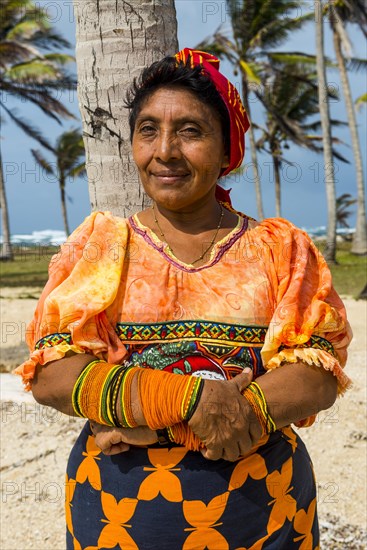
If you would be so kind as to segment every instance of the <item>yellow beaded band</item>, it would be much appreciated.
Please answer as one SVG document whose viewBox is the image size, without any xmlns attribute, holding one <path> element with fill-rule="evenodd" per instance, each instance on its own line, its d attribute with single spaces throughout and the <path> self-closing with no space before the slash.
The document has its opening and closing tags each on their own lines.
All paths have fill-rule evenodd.
<svg viewBox="0 0 367 550">
<path fill-rule="evenodd" d="M 251 382 L 241 394 L 247 399 L 253 410 L 262 428 L 263 434 L 269 434 L 277 430 L 276 425 L 270 414 L 268 410 L 267 403 L 263 392 L 260 386 L 255 382 Z"/>
<path fill-rule="evenodd" d="M 86 417 L 82 408 L 81 397 L 85 391 L 86 382 L 88 374 L 97 364 L 101 363 L 101 360 L 96 360 L 89 363 L 83 370 L 79 376 L 74 386 L 72 394 L 72 403 L 73 409 L 77 416 L 82 417 Z"/>
</svg>

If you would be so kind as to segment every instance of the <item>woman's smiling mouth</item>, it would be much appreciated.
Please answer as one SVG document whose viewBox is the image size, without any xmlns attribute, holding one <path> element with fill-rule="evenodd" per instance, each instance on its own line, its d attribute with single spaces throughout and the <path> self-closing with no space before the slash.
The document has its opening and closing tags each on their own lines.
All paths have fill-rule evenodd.
<svg viewBox="0 0 367 550">
<path fill-rule="evenodd" d="M 161 171 L 163 172 L 156 172 L 152 173 L 152 176 L 157 179 L 163 183 L 175 183 L 180 181 L 189 176 L 190 176 L 190 173 L 186 172 L 172 172 L 164 171 L 166 172 Z"/>
</svg>

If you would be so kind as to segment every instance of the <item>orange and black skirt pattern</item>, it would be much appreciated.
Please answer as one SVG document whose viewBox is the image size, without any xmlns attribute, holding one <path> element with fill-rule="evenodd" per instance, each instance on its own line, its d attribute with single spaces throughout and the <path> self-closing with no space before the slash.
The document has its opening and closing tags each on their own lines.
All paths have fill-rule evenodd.
<svg viewBox="0 0 367 550">
<path fill-rule="evenodd" d="M 131 447 L 129 451 L 111 457 L 103 455 L 95 445 L 95 441 L 87 422 L 72 451 L 67 468 L 66 491 L 67 550 L 95 550 L 99 549 L 144 550 L 278 550 L 282 549 L 319 550 L 319 538 L 316 508 L 316 491 L 311 461 L 303 442 L 290 427 L 272 433 L 267 442 L 250 455 L 234 463 L 223 460 L 209 461 L 200 454 L 178 446 L 168 447 L 152 446 L 148 448 Z"/>
</svg>

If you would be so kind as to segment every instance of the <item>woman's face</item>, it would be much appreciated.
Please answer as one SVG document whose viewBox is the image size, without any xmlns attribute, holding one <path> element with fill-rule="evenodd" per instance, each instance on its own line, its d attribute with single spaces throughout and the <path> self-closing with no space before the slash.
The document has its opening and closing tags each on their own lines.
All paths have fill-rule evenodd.
<svg viewBox="0 0 367 550">
<path fill-rule="evenodd" d="M 141 181 L 147 194 L 160 205 L 170 210 L 181 210 L 200 202 L 207 196 L 214 196 L 215 185 L 222 168 L 228 165 L 228 158 L 224 153 L 224 148 L 220 118 L 214 109 L 200 101 L 193 93 L 182 88 L 173 88 L 165 87 L 159 89 L 144 103 L 136 121 L 132 144 L 133 156 L 139 171 Z"/>
</svg>

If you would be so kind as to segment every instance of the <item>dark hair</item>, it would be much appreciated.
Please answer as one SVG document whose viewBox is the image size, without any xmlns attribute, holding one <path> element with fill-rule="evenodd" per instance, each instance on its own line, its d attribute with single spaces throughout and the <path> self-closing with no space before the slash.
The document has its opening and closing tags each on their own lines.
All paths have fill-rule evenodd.
<svg viewBox="0 0 367 550">
<path fill-rule="evenodd" d="M 209 77 L 202 73 L 202 67 L 198 65 L 191 68 L 189 58 L 186 64 L 181 63 L 177 65 L 175 58 L 171 57 L 166 57 L 161 60 L 156 62 L 144 69 L 139 77 L 134 79 L 132 84 L 126 94 L 125 107 L 129 109 L 130 140 L 132 141 L 136 120 L 145 101 L 158 89 L 165 86 L 185 88 L 195 94 L 198 99 L 205 104 L 209 105 L 218 113 L 221 123 L 225 153 L 229 155 L 230 147 L 230 120 L 227 108 L 215 86 Z"/>
</svg>

